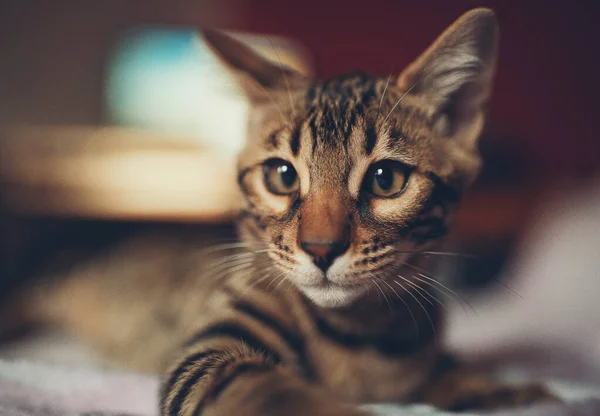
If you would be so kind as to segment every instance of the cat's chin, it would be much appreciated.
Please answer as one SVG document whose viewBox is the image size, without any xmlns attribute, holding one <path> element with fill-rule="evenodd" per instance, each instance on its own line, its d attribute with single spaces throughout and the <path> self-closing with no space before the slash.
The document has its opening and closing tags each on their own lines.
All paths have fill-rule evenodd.
<svg viewBox="0 0 600 416">
<path fill-rule="evenodd" d="M 367 287 L 346 287 L 334 285 L 329 285 L 327 286 L 299 286 L 299 290 L 303 293 L 313 302 L 319 307 L 328 308 L 338 308 L 348 306 L 364 296 L 367 292 Z"/>
</svg>

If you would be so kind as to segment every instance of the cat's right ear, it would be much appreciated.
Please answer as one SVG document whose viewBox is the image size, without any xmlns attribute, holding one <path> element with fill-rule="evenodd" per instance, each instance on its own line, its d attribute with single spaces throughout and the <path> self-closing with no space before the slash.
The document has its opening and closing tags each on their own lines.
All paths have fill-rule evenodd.
<svg viewBox="0 0 600 416">
<path fill-rule="evenodd" d="M 498 49 L 498 26 L 494 11 L 482 8 L 472 10 L 464 14 L 453 24 L 415 61 L 404 70 L 397 81 L 402 91 L 416 95 L 421 95 L 430 105 L 437 116 L 437 125 L 445 135 L 450 135 L 461 129 L 480 125 L 484 117 L 486 104 L 490 96 Z M 473 146 L 477 135 L 469 135 L 469 146 Z"/>
<path fill-rule="evenodd" d="M 250 100 L 255 102 L 268 100 L 271 91 L 297 87 L 306 77 L 288 67 L 278 65 L 261 56 L 245 44 L 218 30 L 203 28 L 200 32 L 209 48 L 226 68 L 232 73 Z"/>
</svg>

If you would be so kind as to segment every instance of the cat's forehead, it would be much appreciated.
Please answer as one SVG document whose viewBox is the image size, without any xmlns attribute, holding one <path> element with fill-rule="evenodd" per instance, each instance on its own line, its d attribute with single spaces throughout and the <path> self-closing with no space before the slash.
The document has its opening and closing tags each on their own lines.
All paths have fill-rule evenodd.
<svg viewBox="0 0 600 416">
<path fill-rule="evenodd" d="M 314 139 L 313 150 L 320 150 L 324 153 L 344 148 L 346 152 L 371 154 L 379 141 L 386 141 L 391 147 L 401 141 L 405 144 L 418 144 L 424 136 L 429 134 L 431 119 L 426 103 L 405 94 L 397 89 L 390 77 L 380 78 L 358 73 L 336 77 L 311 86 L 306 91 L 304 104 L 305 112 L 298 121 L 307 125 L 309 131 L 302 132 Z"/>
<path fill-rule="evenodd" d="M 343 105 L 353 105 L 358 104 L 369 105 L 374 98 L 382 93 L 387 82 L 383 79 L 363 73 L 350 73 L 315 82 L 306 89 L 306 103 L 308 106 L 339 107 Z"/>
<path fill-rule="evenodd" d="M 428 147 L 429 118 L 426 110 L 415 97 L 407 96 L 395 86 L 395 80 L 390 77 L 376 77 L 361 73 L 352 73 L 312 83 L 294 94 L 282 94 L 270 102 L 270 111 L 267 117 L 261 118 L 262 123 L 251 147 L 266 157 L 277 157 L 304 165 L 307 175 L 317 182 L 338 183 L 346 181 L 351 170 L 357 165 L 387 158 L 396 159 L 407 163 L 416 162 L 415 155 L 423 156 Z"/>
<path fill-rule="evenodd" d="M 361 73 L 354 73 L 336 77 L 311 85 L 306 91 L 303 98 L 304 113 L 302 118 L 308 121 L 313 136 L 318 136 L 320 140 L 326 143 L 338 143 L 349 139 L 353 133 L 368 135 L 370 127 L 373 134 L 387 133 L 388 135 L 401 136 L 405 139 L 416 139 L 431 128 L 432 115 L 427 102 L 398 89 L 396 85 L 396 80 L 391 77 L 377 77 Z"/>
</svg>

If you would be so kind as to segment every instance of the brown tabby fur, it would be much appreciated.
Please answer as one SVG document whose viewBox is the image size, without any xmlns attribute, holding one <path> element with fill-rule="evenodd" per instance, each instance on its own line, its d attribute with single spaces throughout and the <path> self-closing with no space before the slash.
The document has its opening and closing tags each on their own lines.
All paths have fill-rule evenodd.
<svg viewBox="0 0 600 416">
<path fill-rule="evenodd" d="M 136 369 L 164 372 L 161 407 L 164 415 L 364 415 L 349 404 L 363 402 L 428 402 L 445 409 L 460 410 L 522 405 L 552 397 L 538 385 L 507 386 L 464 371 L 441 351 L 441 313 L 438 300 L 432 296 L 437 286 L 427 274 L 423 253 L 446 234 L 448 219 L 466 187 L 475 179 L 481 163 L 475 146 L 481 131 L 495 64 L 497 44 L 496 20 L 491 10 L 477 9 L 464 15 L 400 76 L 381 78 L 355 73 L 316 82 L 267 62 L 242 45 L 217 32 L 206 31 L 204 36 L 245 90 L 253 108 L 247 145 L 239 158 L 239 184 L 245 200 L 238 224 L 242 243 L 207 248 L 214 237 L 193 228 L 169 230 L 131 238 L 88 261 L 76 264 L 48 286 L 37 286 L 33 300 L 29 293 L 27 314 L 61 323 L 112 357 Z M 373 162 L 392 159 L 411 168 L 406 191 L 394 198 L 375 198 L 364 194 L 363 176 Z M 263 162 L 273 157 L 290 161 L 300 175 L 300 189 L 295 195 L 277 196 L 268 191 L 263 180 Z M 303 242 L 343 241 L 348 246 L 326 273 L 328 284 L 300 247 Z"/>
</svg>

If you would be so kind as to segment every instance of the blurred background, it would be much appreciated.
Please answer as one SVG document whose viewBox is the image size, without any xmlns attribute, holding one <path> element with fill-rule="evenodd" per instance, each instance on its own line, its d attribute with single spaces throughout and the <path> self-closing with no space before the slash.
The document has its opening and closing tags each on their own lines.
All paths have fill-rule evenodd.
<svg viewBox="0 0 600 416">
<path fill-rule="evenodd" d="M 112 0 L 85 2 L 78 0 L 0 0 L 0 221 L 2 240 L 3 285 L 10 285 L 32 265 L 65 241 L 81 243 L 127 224 L 142 222 L 228 222 L 235 211 L 232 156 L 242 143 L 246 108 L 231 82 L 218 69 L 204 49 L 194 29 L 205 24 L 233 31 L 254 47 L 273 58 L 272 40 L 285 64 L 321 76 L 359 69 L 386 76 L 398 72 L 415 57 L 448 25 L 470 7 L 487 6 L 496 10 L 501 26 L 500 61 L 488 128 L 482 141 L 485 171 L 461 207 L 450 242 L 454 251 L 474 254 L 473 260 L 450 259 L 445 269 L 455 286 L 465 291 L 506 291 L 494 283 L 519 252 L 523 240 L 548 212 L 547 207 L 578 192 L 592 196 L 600 190 L 593 182 L 600 168 L 599 106 L 599 77 L 600 3 L 594 0 L 563 1 L 509 0 L 494 1 L 310 0 L 198 0 L 192 1 Z M 575 208 L 592 202 L 572 197 Z M 596 227 L 600 219 L 590 217 L 586 227 Z M 580 241 L 586 248 L 597 242 Z"/>
</svg>

